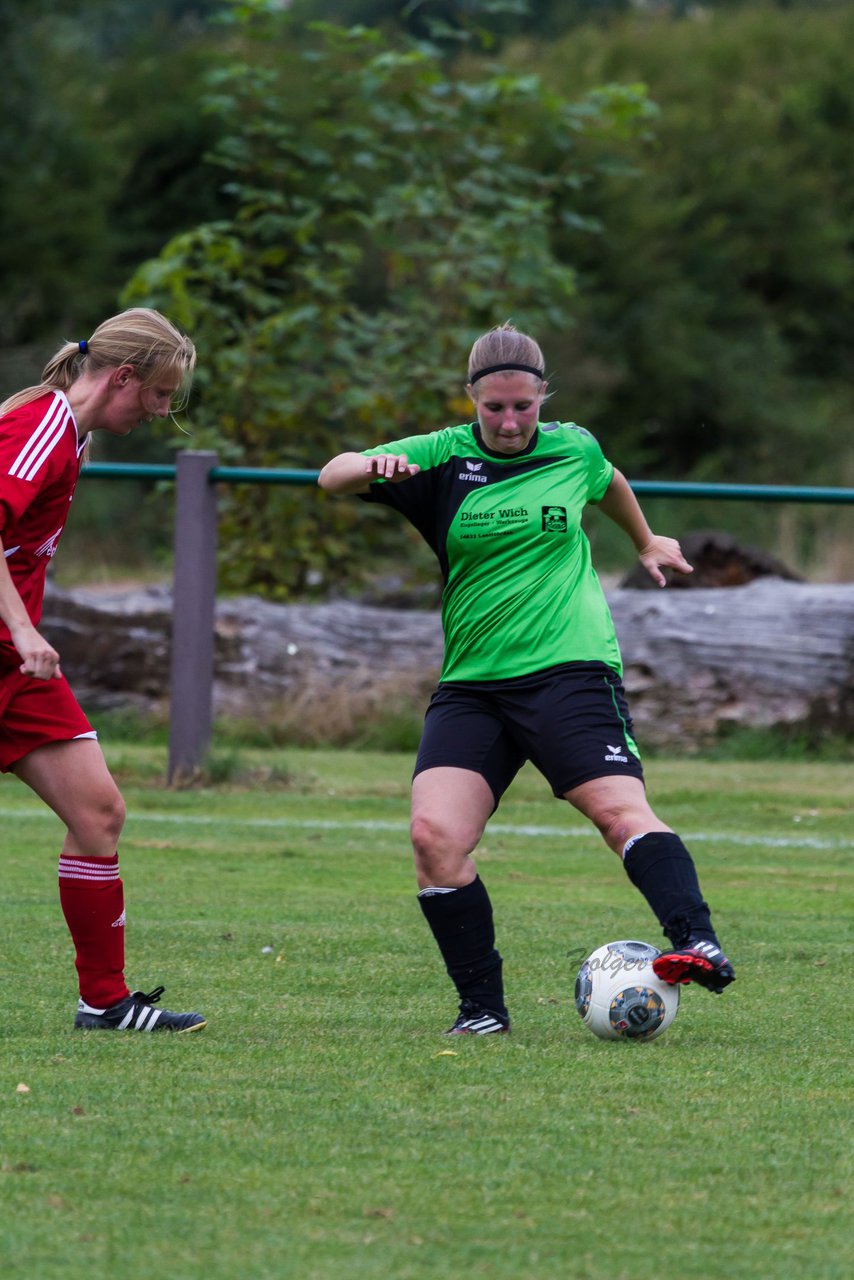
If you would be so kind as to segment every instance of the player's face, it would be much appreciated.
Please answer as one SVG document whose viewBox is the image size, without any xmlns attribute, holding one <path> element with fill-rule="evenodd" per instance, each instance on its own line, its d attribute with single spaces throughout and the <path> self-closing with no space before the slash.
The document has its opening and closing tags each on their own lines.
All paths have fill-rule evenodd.
<svg viewBox="0 0 854 1280">
<path fill-rule="evenodd" d="M 469 393 L 475 405 L 483 439 L 488 448 L 500 453 L 513 454 L 525 450 L 538 425 L 540 407 L 547 387 L 533 375 L 520 371 L 502 371 L 488 375 L 469 388 Z"/>
<path fill-rule="evenodd" d="M 150 422 L 156 417 L 165 418 L 171 413 L 172 401 L 180 386 L 180 378 L 166 378 L 154 385 L 144 385 L 138 375 L 131 369 L 124 368 L 118 371 L 113 395 L 101 426 L 114 435 L 123 436 L 128 434 L 141 423 Z"/>
</svg>

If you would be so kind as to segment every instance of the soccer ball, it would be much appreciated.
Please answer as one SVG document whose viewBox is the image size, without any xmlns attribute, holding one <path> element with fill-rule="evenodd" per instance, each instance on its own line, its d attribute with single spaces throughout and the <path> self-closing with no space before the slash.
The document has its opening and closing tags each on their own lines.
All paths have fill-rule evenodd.
<svg viewBox="0 0 854 1280">
<path fill-rule="evenodd" d="M 575 1005 L 584 1023 L 595 1035 L 603 1039 L 623 1039 L 650 1040 L 662 1034 L 673 1021 L 678 1011 L 680 996 L 680 986 L 664 983 L 653 971 L 652 962 L 661 952 L 652 945 L 637 940 L 622 940 L 608 943 L 594 950 L 581 965 L 575 983 Z"/>
</svg>

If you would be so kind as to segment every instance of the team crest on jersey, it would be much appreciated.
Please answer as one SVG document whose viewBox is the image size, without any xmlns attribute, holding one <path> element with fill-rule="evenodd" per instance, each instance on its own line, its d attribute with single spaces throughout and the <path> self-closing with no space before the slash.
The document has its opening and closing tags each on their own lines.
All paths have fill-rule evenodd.
<svg viewBox="0 0 854 1280">
<path fill-rule="evenodd" d="M 542 530 L 549 533 L 566 533 L 568 528 L 567 512 L 565 507 L 558 506 L 542 506 Z"/>
</svg>

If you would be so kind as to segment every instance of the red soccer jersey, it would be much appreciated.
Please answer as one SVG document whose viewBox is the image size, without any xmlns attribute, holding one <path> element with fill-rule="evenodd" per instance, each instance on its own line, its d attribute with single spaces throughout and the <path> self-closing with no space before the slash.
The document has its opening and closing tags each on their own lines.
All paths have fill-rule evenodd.
<svg viewBox="0 0 854 1280">
<path fill-rule="evenodd" d="M 60 390 L 45 394 L 0 418 L 0 531 L 7 565 L 34 627 L 40 623 L 47 565 L 56 551 L 79 475 L 85 439 L 79 439 L 76 421 L 66 396 Z M 5 624 L 0 623 L 0 665 L 20 662 Z"/>
</svg>

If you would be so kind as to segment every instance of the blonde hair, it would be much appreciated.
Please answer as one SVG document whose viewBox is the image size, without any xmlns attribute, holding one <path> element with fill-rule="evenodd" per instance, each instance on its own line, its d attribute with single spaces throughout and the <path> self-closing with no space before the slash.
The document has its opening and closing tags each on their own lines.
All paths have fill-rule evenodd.
<svg viewBox="0 0 854 1280">
<path fill-rule="evenodd" d="M 0 404 L 0 415 L 10 412 L 52 390 L 67 391 L 76 379 L 86 373 L 97 373 L 106 368 L 116 368 L 125 364 L 132 366 L 145 387 L 176 379 L 181 383 L 179 407 L 186 402 L 196 360 L 194 344 L 158 311 L 145 308 L 132 308 L 101 322 L 89 339 L 82 342 L 66 342 L 45 365 L 40 384 L 19 391 Z"/>
<path fill-rule="evenodd" d="M 534 339 L 518 330 L 509 322 L 495 327 L 476 340 L 470 352 L 468 364 L 468 379 L 470 384 L 483 369 L 507 364 L 529 366 L 534 369 L 545 371 L 545 360 L 540 346 Z"/>
</svg>

